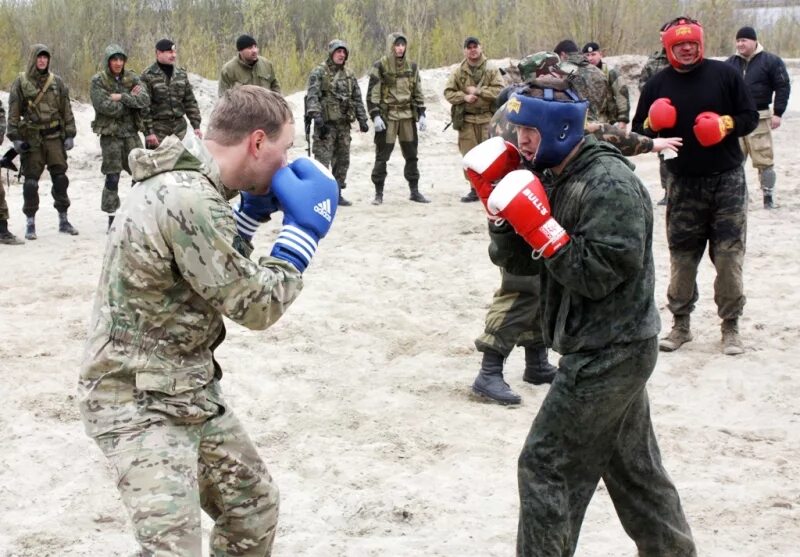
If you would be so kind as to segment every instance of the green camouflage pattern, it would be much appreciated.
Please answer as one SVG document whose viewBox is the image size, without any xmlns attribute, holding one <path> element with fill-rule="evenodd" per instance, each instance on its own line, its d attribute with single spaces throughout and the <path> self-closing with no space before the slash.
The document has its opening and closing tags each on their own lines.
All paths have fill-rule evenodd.
<svg viewBox="0 0 800 557">
<path fill-rule="evenodd" d="M 669 62 L 663 48 L 658 51 L 650 55 L 646 61 L 642 69 L 638 79 L 638 88 L 641 91 L 647 81 L 655 74 L 669 66 Z"/>
<path fill-rule="evenodd" d="M 546 75 L 551 75 L 555 77 L 568 77 L 578 72 L 578 66 L 566 60 L 562 61 L 557 53 L 546 51 L 541 51 L 530 55 L 523 58 L 516 66 L 520 77 L 519 82 L 528 81 L 536 77 L 540 77 Z"/>
<path fill-rule="evenodd" d="M 743 284 L 743 264 L 746 248 L 748 194 L 743 166 L 738 166 L 728 172 L 708 177 L 694 177 L 678 176 L 667 171 L 669 175 L 667 193 L 667 239 L 670 253 L 671 277 L 667 292 L 668 308 L 674 315 L 687 315 L 692 312 L 699 297 L 696 280 L 699 264 L 707 247 L 717 275 L 714 284 L 714 299 L 717 305 L 719 317 L 723 319 L 735 319 L 741 316 L 746 302 Z"/>
<path fill-rule="evenodd" d="M 387 125 L 389 120 L 396 121 L 410 119 L 417 120 L 420 114 L 425 112 L 424 96 L 421 85 L 420 75 L 416 63 L 409 62 L 409 53 L 410 45 L 405 35 L 398 32 L 389 34 L 387 38 L 387 54 L 374 63 L 370 71 L 366 98 L 367 110 L 372 120 L 379 115 L 386 121 Z M 392 48 L 397 39 L 402 39 L 406 41 L 407 49 L 403 58 L 395 58 Z"/>
<path fill-rule="evenodd" d="M 351 132 L 350 123 L 345 121 L 326 123 L 327 130 L 323 138 L 319 130 L 315 128 L 312 150 L 315 159 L 330 169 L 341 190 L 346 188 L 346 179 L 350 163 Z"/>
<path fill-rule="evenodd" d="M 450 75 L 444 90 L 444 97 L 452 105 L 464 105 L 464 122 L 478 124 L 488 124 L 494 111 L 494 103 L 504 85 L 503 79 L 498 69 L 490 66 L 485 56 L 481 55 L 479 62 L 476 66 L 471 66 L 465 58 Z M 470 104 L 465 102 L 466 89 L 471 86 L 477 87 L 477 100 Z"/>
<path fill-rule="evenodd" d="M 9 108 L 7 136 L 12 140 L 23 140 L 34 148 L 38 147 L 44 139 L 57 137 L 61 139 L 76 137 L 76 128 L 70 102 L 69 90 L 61 77 L 47 70 L 42 72 L 36 69 L 36 59 L 42 53 L 50 54 L 50 50 L 43 44 L 36 44 L 31 47 L 26 71 L 19 74 L 12 84 L 9 94 Z M 44 85 L 48 85 L 38 103 L 33 105 Z"/>
<path fill-rule="evenodd" d="M 588 121 L 603 121 L 602 116 L 606 111 L 609 100 L 608 83 L 604 73 L 585 59 L 584 55 L 578 52 L 569 54 L 566 61 L 577 68 L 570 80 L 573 88 L 582 98 L 589 101 L 587 116 Z"/>
<path fill-rule="evenodd" d="M 108 67 L 109 59 L 115 55 L 123 55 L 127 60 L 127 53 L 118 45 L 113 44 L 106 47 L 101 71 L 93 76 L 90 85 L 90 96 L 95 112 L 95 118 L 92 123 L 92 129 L 97 135 L 104 136 L 127 137 L 134 136 L 143 130 L 143 111 L 148 106 L 150 101 L 147 89 L 142 83 L 138 75 L 125 67 L 118 79 L 113 76 Z M 111 101 L 111 94 L 122 94 L 121 101 Z M 132 95 L 131 90 L 141 84 L 141 91 L 136 95 Z"/>
<path fill-rule="evenodd" d="M 201 124 L 201 112 L 186 70 L 175 65 L 170 79 L 157 63 L 153 63 L 141 74 L 141 81 L 146 87 L 151 103 L 142 111 L 144 130 L 145 135 L 155 134 L 160 142 L 165 136 L 175 134 L 181 139 L 187 130 L 186 118 L 193 129 L 199 129 Z"/>
<path fill-rule="evenodd" d="M 229 89 L 237 85 L 253 85 L 262 87 L 273 91 L 280 94 L 281 90 L 280 85 L 276 76 L 272 63 L 264 57 L 259 56 L 255 64 L 251 66 L 243 61 L 238 55 L 224 64 L 221 70 L 218 86 L 218 96 L 220 97 Z"/>
<path fill-rule="evenodd" d="M 5 220 L 6 222 L 9 218 L 9 212 L 5 194 L 6 187 L 10 187 L 2 178 L 2 174 L 0 174 L 0 220 Z M 6 112 L 1 100 L 0 102 L 0 144 L 2 142 L 6 132 Z"/>
<path fill-rule="evenodd" d="M 610 68 L 607 64 L 603 64 L 602 70 L 606 76 L 609 90 L 608 101 L 602 119 L 605 122 L 613 124 L 619 122 L 630 123 L 630 103 L 628 87 L 623 83 L 616 69 Z"/>
<path fill-rule="evenodd" d="M 307 114 L 311 116 L 322 115 L 326 124 L 336 122 L 350 122 L 357 121 L 366 125 L 368 118 L 356 76 L 346 65 L 336 66 L 330 58 L 316 67 L 309 76 L 307 90 Z"/>
</svg>

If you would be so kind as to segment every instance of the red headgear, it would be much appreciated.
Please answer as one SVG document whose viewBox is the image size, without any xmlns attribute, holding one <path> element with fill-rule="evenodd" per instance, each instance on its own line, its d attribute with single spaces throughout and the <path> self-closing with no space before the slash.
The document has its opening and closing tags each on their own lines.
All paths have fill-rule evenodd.
<svg viewBox="0 0 800 557">
<path fill-rule="evenodd" d="M 661 38 L 669 63 L 676 69 L 687 69 L 703 59 L 704 53 L 703 28 L 698 21 L 685 17 L 680 17 L 671 22 L 662 33 Z M 675 57 L 672 51 L 673 46 L 685 42 L 693 42 L 698 44 L 698 49 L 699 59 L 689 66 L 680 63 Z"/>
</svg>

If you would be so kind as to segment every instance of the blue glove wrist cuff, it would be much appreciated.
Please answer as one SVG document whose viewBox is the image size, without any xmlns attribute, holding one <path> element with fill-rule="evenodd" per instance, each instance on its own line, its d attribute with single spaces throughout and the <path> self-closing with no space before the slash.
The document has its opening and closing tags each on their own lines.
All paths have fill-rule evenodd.
<svg viewBox="0 0 800 557">
<path fill-rule="evenodd" d="M 285 224 L 282 228 L 277 238 L 272 251 L 273 255 L 278 251 L 283 252 L 288 252 L 301 261 L 303 265 L 303 271 L 307 266 L 313 257 L 318 245 L 317 240 L 301 228 L 290 224 Z"/>
<path fill-rule="evenodd" d="M 237 205 L 233 209 L 233 215 L 236 222 L 238 234 L 248 241 L 251 241 L 258 228 L 261 223 L 257 221 L 241 211 L 241 207 Z"/>
</svg>

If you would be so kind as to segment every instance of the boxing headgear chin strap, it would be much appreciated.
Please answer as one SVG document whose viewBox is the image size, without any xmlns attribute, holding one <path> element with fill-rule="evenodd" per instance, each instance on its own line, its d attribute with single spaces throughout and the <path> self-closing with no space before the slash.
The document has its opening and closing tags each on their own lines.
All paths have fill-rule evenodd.
<svg viewBox="0 0 800 557">
<path fill-rule="evenodd" d="M 703 29 L 700 23 L 692 19 L 682 17 L 675 20 L 668 25 L 661 35 L 661 39 L 669 62 L 672 67 L 679 70 L 689 70 L 702 60 L 704 55 L 704 48 Z M 674 46 L 684 42 L 692 42 L 698 44 L 698 58 L 691 64 L 683 64 L 676 59 L 672 50 Z"/>
<path fill-rule="evenodd" d="M 541 138 L 539 146 L 532 162 L 534 170 L 542 170 L 558 166 L 570 152 L 584 137 L 584 128 L 589 102 L 581 99 L 571 88 L 565 91 L 571 100 L 562 101 L 554 99 L 554 89 L 544 88 L 542 97 L 533 97 L 515 92 L 506 104 L 506 114 L 508 121 L 516 125 L 538 129 Z"/>
</svg>

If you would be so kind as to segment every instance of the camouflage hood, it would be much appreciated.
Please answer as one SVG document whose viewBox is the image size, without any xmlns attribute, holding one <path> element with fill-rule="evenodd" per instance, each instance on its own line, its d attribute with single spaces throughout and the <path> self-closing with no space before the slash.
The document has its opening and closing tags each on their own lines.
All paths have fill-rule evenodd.
<svg viewBox="0 0 800 557">
<path fill-rule="evenodd" d="M 40 73 L 36 67 L 36 62 L 39 55 L 46 54 L 52 58 L 52 55 L 49 48 L 43 44 L 33 44 L 30 50 L 26 74 L 30 79 L 34 80 L 49 73 L 50 63 L 48 62 L 47 70 Z"/>
<path fill-rule="evenodd" d="M 343 48 L 346 53 L 345 63 L 349 56 L 349 48 L 347 44 L 344 40 L 339 39 L 335 39 L 329 42 L 327 50 L 328 56 L 328 61 L 333 63 L 332 58 L 333 53 L 338 49 Z"/>
<path fill-rule="evenodd" d="M 387 40 L 387 50 L 389 59 L 394 59 L 394 53 L 393 49 L 395 42 L 399 39 L 405 40 L 406 46 L 406 50 L 404 54 L 404 58 L 408 55 L 409 47 L 409 42 L 407 36 L 402 32 L 393 32 L 388 35 Z"/>
<path fill-rule="evenodd" d="M 101 70 L 110 75 L 111 75 L 108 64 L 111 58 L 116 55 L 120 55 L 124 57 L 127 63 L 127 54 L 121 46 L 117 44 L 110 44 L 105 49 L 103 61 Z M 123 74 L 125 70 L 123 66 Z"/>
<path fill-rule="evenodd" d="M 217 163 L 202 143 L 193 133 L 187 133 L 182 141 L 175 136 L 167 136 L 155 150 L 150 150 L 139 148 L 131 151 L 129 158 L 133 181 L 140 182 L 162 173 L 174 171 L 183 171 L 198 172 L 210 180 L 220 192 L 224 192 Z"/>
</svg>

